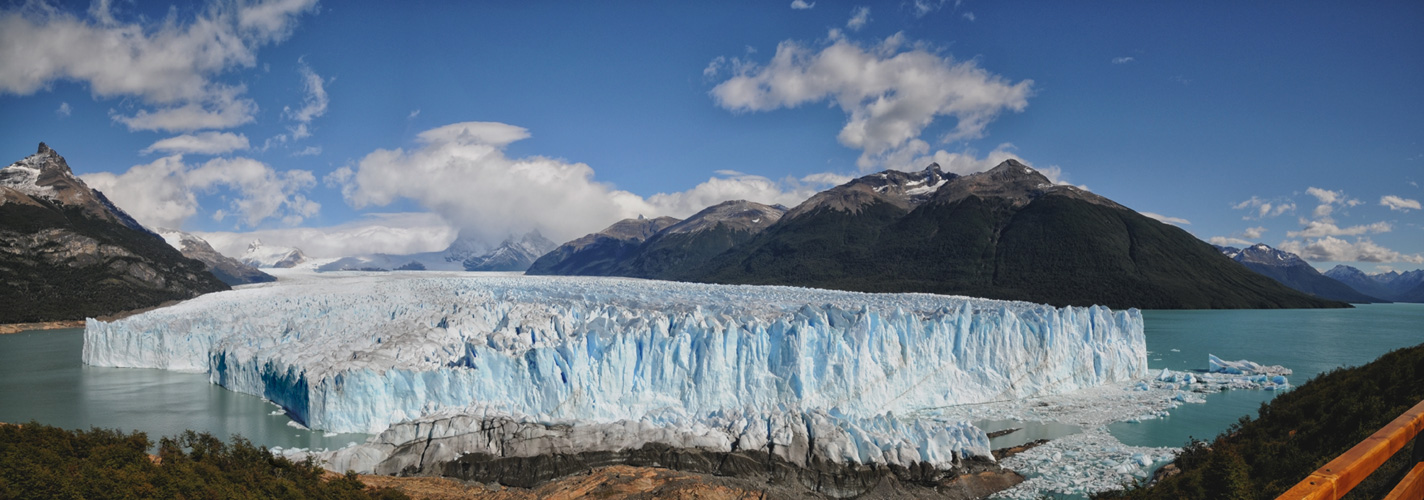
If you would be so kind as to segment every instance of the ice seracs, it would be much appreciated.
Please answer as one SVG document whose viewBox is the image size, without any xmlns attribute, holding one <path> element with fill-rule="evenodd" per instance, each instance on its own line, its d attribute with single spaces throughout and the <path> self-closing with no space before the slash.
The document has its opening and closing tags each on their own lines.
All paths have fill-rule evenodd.
<svg viewBox="0 0 1424 500">
<path fill-rule="evenodd" d="M 1098 307 L 1061 309 L 1035 304 L 919 294 L 869 294 L 783 287 L 728 286 L 603 278 L 359 274 L 323 277 L 211 295 L 113 322 L 88 321 L 83 360 L 92 365 L 205 371 L 215 383 L 236 391 L 262 396 L 286 408 L 293 418 L 313 429 L 379 433 L 395 424 L 479 408 L 521 422 L 569 421 L 591 426 L 637 421 L 682 431 L 699 426 L 719 431 L 729 443 L 770 439 L 758 423 L 779 419 L 823 421 L 845 435 L 823 440 L 825 459 L 865 463 L 934 462 L 972 451 L 983 436 L 948 422 L 919 421 L 906 416 L 919 409 L 1054 394 L 1148 375 L 1141 314 Z"/>
</svg>

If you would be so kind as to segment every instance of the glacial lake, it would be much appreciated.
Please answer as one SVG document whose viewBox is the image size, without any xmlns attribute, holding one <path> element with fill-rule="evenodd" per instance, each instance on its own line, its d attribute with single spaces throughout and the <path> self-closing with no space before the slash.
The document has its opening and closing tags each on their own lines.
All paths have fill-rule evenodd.
<svg viewBox="0 0 1424 500">
<path fill-rule="evenodd" d="M 327 435 L 291 427 L 287 416 L 271 414 L 278 408 L 257 398 L 231 392 L 209 383 L 207 375 L 156 370 L 91 367 L 81 364 L 83 330 L 71 329 L 0 335 L 0 422 L 38 422 L 68 428 L 86 429 L 92 426 L 145 431 L 152 440 L 193 429 L 224 437 L 241 434 L 259 445 L 318 449 L 337 448 L 367 439 L 367 434 Z M 1230 360 L 1247 359 L 1261 363 L 1283 365 L 1295 371 L 1289 380 L 1297 385 L 1329 369 L 1366 363 L 1391 350 L 1424 342 L 1424 304 L 1383 304 L 1331 310 L 1261 310 L 1143 311 L 1151 369 L 1205 370 L 1208 353 Z M 1276 395 L 1266 391 L 1231 391 L 1206 396 L 1207 404 L 1183 404 L 1164 419 L 1110 425 L 1111 432 L 1125 444 L 1145 446 L 1182 446 L 1190 436 L 1209 440 L 1243 415 L 1254 415 L 1260 405 Z M 1031 425 L 998 422 L 991 427 L 1031 427 L 1004 437 L 995 445 L 1039 437 L 1052 437 L 1076 431 L 1069 426 Z"/>
<path fill-rule="evenodd" d="M 83 329 L 63 329 L 0 335 L 0 422 L 23 423 L 31 420 L 68 429 L 114 428 L 127 432 L 137 430 L 145 432 L 154 444 L 163 436 L 175 436 L 187 429 L 208 432 L 223 439 L 240 434 L 259 446 L 318 449 L 343 447 L 352 442 L 363 442 L 370 436 L 363 434 L 341 434 L 331 436 L 289 426 L 290 419 L 283 414 L 271 414 L 280 408 L 259 398 L 226 390 L 209 382 L 207 374 L 173 372 L 164 370 L 94 367 L 82 364 Z"/>
</svg>

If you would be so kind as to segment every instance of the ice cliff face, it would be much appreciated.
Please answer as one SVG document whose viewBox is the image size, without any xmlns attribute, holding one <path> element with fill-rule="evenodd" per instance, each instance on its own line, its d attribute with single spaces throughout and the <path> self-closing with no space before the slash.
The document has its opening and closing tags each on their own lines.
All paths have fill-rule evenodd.
<svg viewBox="0 0 1424 500">
<path fill-rule="evenodd" d="M 907 438 L 905 446 L 839 446 L 824 451 L 856 463 L 909 459 L 932 463 L 956 453 L 982 453 L 976 439 L 937 428 L 920 430 L 896 417 L 918 409 L 1058 393 L 1147 375 L 1142 320 L 1137 310 L 1114 312 L 1102 307 L 1060 309 L 1034 304 L 918 294 L 868 294 L 782 287 L 727 286 L 604 278 L 432 276 L 428 275 L 324 276 L 294 282 L 216 294 L 109 323 L 90 320 L 86 327 L 83 361 L 93 365 L 203 371 L 223 387 L 273 400 L 311 428 L 378 433 L 396 423 L 474 407 L 538 421 L 564 420 L 588 423 L 642 422 L 685 429 L 694 424 L 721 428 L 724 442 L 773 439 L 772 418 L 825 419 L 862 425 L 864 435 L 898 436 L 845 442 L 888 442 Z M 763 431 L 735 430 L 736 414 Z"/>
</svg>

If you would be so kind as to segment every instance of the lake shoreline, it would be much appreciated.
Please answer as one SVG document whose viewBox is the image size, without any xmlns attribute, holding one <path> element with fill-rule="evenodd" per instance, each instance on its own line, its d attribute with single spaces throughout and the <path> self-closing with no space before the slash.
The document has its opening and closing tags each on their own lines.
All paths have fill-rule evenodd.
<svg viewBox="0 0 1424 500">
<path fill-rule="evenodd" d="M 61 321 L 55 321 L 27 323 L 0 324 L 0 335 L 20 333 L 25 331 L 50 330 L 81 328 L 85 326 L 85 320 L 63 320 Z"/>
</svg>

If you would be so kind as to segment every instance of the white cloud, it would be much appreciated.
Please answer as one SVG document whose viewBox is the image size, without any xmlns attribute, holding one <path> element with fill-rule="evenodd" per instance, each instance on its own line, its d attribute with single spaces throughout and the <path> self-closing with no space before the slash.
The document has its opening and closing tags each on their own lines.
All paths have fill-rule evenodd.
<svg viewBox="0 0 1424 500">
<path fill-rule="evenodd" d="M 1353 243 L 1333 236 L 1327 236 L 1316 240 L 1302 241 L 1286 241 L 1277 247 L 1282 250 L 1294 253 L 1307 260 L 1337 262 L 1405 262 L 1419 264 L 1424 264 L 1424 256 L 1405 254 L 1377 245 L 1367 238 L 1357 238 Z"/>
<path fill-rule="evenodd" d="M 967 20 L 973 22 L 977 19 L 974 13 L 972 12 L 966 12 L 962 14 L 962 17 Z"/>
<path fill-rule="evenodd" d="M 790 5 L 791 9 L 801 10 L 805 10 L 814 8 L 816 2 L 807 2 L 804 0 L 793 0 Z"/>
<path fill-rule="evenodd" d="M 67 117 L 71 115 L 72 109 L 68 102 L 61 102 L 60 106 L 55 111 L 56 115 L 63 117 Z"/>
<path fill-rule="evenodd" d="M 71 80 L 87 83 L 92 93 L 100 98 L 130 96 L 160 108 L 152 111 L 142 110 L 131 116 L 114 113 L 114 118 L 136 130 L 189 131 L 204 128 L 226 128 L 249 122 L 257 109 L 252 100 L 241 96 L 246 89 L 213 81 L 216 76 L 236 67 L 255 67 L 257 48 L 286 39 L 300 15 L 315 8 L 316 0 L 280 0 L 256 1 L 219 0 L 211 3 L 190 20 L 178 21 L 172 16 L 160 22 L 141 17 L 137 22 L 119 22 L 106 1 L 95 2 L 83 18 L 40 0 L 0 11 L 0 47 L 25 47 L 21 50 L 0 50 L 0 94 L 28 95 L 48 88 L 54 81 Z"/>
<path fill-rule="evenodd" d="M 1259 239 L 1268 229 L 1262 226 L 1258 226 L 1256 227 L 1252 227 L 1245 229 L 1242 233 L 1244 237 L 1252 239 Z"/>
<path fill-rule="evenodd" d="M 408 115 L 407 119 L 413 119 L 417 117 L 418 117 L 421 112 L 421 110 L 420 109 L 416 109 L 411 111 Z"/>
<path fill-rule="evenodd" d="M 110 109 L 111 118 L 125 125 L 131 130 L 147 130 L 177 132 L 185 132 L 203 129 L 226 129 L 253 122 L 258 107 L 253 100 L 240 97 L 245 91 L 245 87 L 235 87 L 217 86 L 206 96 L 199 101 L 192 101 L 181 105 L 161 107 L 152 111 L 140 110 L 132 115 L 124 115 Z"/>
<path fill-rule="evenodd" d="M 922 17 L 943 7 L 947 2 L 947 0 L 914 0 L 911 8 L 912 14 L 916 17 Z M 955 2 L 956 9 L 960 4 L 959 0 Z"/>
<path fill-rule="evenodd" d="M 292 153 L 292 156 L 296 157 L 309 156 L 313 156 L 321 154 L 323 150 L 323 148 L 319 146 L 308 146 L 303 149 L 299 151 Z"/>
<path fill-rule="evenodd" d="M 1255 244 L 1251 241 L 1233 237 L 1213 236 L 1208 241 L 1209 243 L 1220 246 L 1226 246 L 1247 247 Z"/>
<path fill-rule="evenodd" d="M 1124 56 L 1122 57 L 1117 57 L 1113 58 L 1111 62 L 1114 64 L 1124 64 L 1134 62 L 1135 58 L 1131 56 Z"/>
<path fill-rule="evenodd" d="M 1343 197 L 1343 193 L 1314 187 L 1308 187 L 1307 193 L 1317 198 L 1320 203 L 1325 204 L 1329 204 L 1334 203 Z"/>
<path fill-rule="evenodd" d="M 829 44 L 818 51 L 790 40 L 780 43 L 770 62 L 765 66 L 749 63 L 734 65 L 734 75 L 710 91 L 718 105 L 735 112 L 772 110 L 828 100 L 850 116 L 837 138 L 842 144 L 862 151 L 857 165 L 865 171 L 886 163 L 886 158 L 905 157 L 904 148 L 929 150 L 918 137 L 937 117 L 954 117 L 957 125 L 941 139 L 949 141 L 982 137 L 988 125 L 1004 110 L 1023 111 L 1031 92 L 1032 80 L 1015 83 L 979 68 L 975 61 L 957 61 L 920 47 L 903 50 L 904 36 L 899 33 L 870 48 L 837 36 Z"/>
<path fill-rule="evenodd" d="M 1379 205 L 1388 207 L 1392 210 L 1407 212 L 1411 209 L 1417 210 L 1421 209 L 1421 204 L 1418 200 L 1407 199 L 1392 195 L 1385 195 L 1380 200 Z"/>
<path fill-rule="evenodd" d="M 1233 209 L 1250 211 L 1247 215 L 1243 216 L 1243 220 L 1257 220 L 1272 217 L 1277 217 L 1288 212 L 1292 212 L 1297 208 L 1295 204 L 1289 202 L 1265 200 L 1253 195 L 1250 199 L 1241 202 L 1232 206 Z"/>
<path fill-rule="evenodd" d="M 242 255 L 253 240 L 259 239 L 266 245 L 300 248 L 308 256 L 314 258 L 328 258 L 379 253 L 394 254 L 406 254 L 441 251 L 447 248 L 458 235 L 458 231 L 437 214 L 426 212 L 414 213 L 387 213 L 365 214 L 363 218 L 339 225 L 326 227 L 301 227 L 261 230 L 249 232 L 199 232 L 195 233 L 210 243 L 218 252 L 234 257 Z"/>
<path fill-rule="evenodd" d="M 277 171 L 259 161 L 247 158 L 220 158 L 193 165 L 186 164 L 181 155 L 171 155 L 147 164 L 134 166 L 122 174 L 100 172 L 80 176 L 88 185 L 103 192 L 120 207 L 148 227 L 181 228 L 184 221 L 199 210 L 196 193 L 226 189 L 228 206 L 221 209 L 218 220 L 230 214 L 238 217 L 241 223 L 251 227 L 271 218 L 278 218 L 288 224 L 296 224 L 318 212 L 321 206 L 302 194 L 316 183 L 312 172 L 301 170 Z"/>
<path fill-rule="evenodd" d="M 312 120 L 323 115 L 326 111 L 329 103 L 328 95 L 324 87 L 326 82 L 300 57 L 298 61 L 299 65 L 298 69 L 305 93 L 302 106 L 295 110 L 289 107 L 284 107 L 283 114 L 287 118 L 297 122 L 296 126 L 289 129 L 292 134 L 292 139 L 299 140 L 310 136 L 309 125 Z"/>
<path fill-rule="evenodd" d="M 180 153 L 192 153 L 208 155 L 217 155 L 239 150 L 245 150 L 250 147 L 248 139 L 245 135 L 228 132 L 217 132 L 209 131 L 196 134 L 185 134 L 160 140 L 140 151 L 144 154 L 149 154 L 153 152 Z"/>
<path fill-rule="evenodd" d="M 1151 212 L 1138 212 L 1142 215 L 1159 221 L 1160 222 L 1177 225 L 1189 225 L 1192 223 L 1188 220 L 1183 218 L 1173 217 L 1163 215 Z"/>
<path fill-rule="evenodd" d="M 1302 237 L 1307 238 L 1327 236 L 1353 236 L 1371 233 L 1380 233 L 1392 231 L 1392 226 L 1386 222 L 1378 222 L 1366 225 L 1362 225 L 1340 228 L 1331 222 L 1318 221 L 1303 221 L 1305 228 L 1300 231 L 1289 231 L 1286 236 L 1293 238 Z"/>
<path fill-rule="evenodd" d="M 647 199 L 594 179 L 594 171 L 589 165 L 544 157 L 508 158 L 503 151 L 508 144 L 529 137 L 527 129 L 495 122 L 468 122 L 448 125 L 419 133 L 419 146 L 411 149 L 377 150 L 363 157 L 355 167 L 342 167 L 325 178 L 329 184 L 340 187 L 347 202 L 356 209 L 390 204 L 400 199 L 413 200 L 465 231 L 465 235 L 492 246 L 510 235 L 538 229 L 555 241 L 565 241 L 600 229 L 620 219 L 642 215 L 686 217 L 708 205 L 737 198 L 766 203 L 797 204 L 834 176 L 811 176 L 798 180 L 772 181 L 762 177 L 741 174 L 715 177 L 684 192 L 657 194 Z"/>
<path fill-rule="evenodd" d="M 847 28 L 853 31 L 857 31 L 864 27 L 868 23 L 870 19 L 869 15 L 870 11 L 869 7 L 861 6 L 852 10 L 851 18 L 846 23 Z"/>
</svg>

